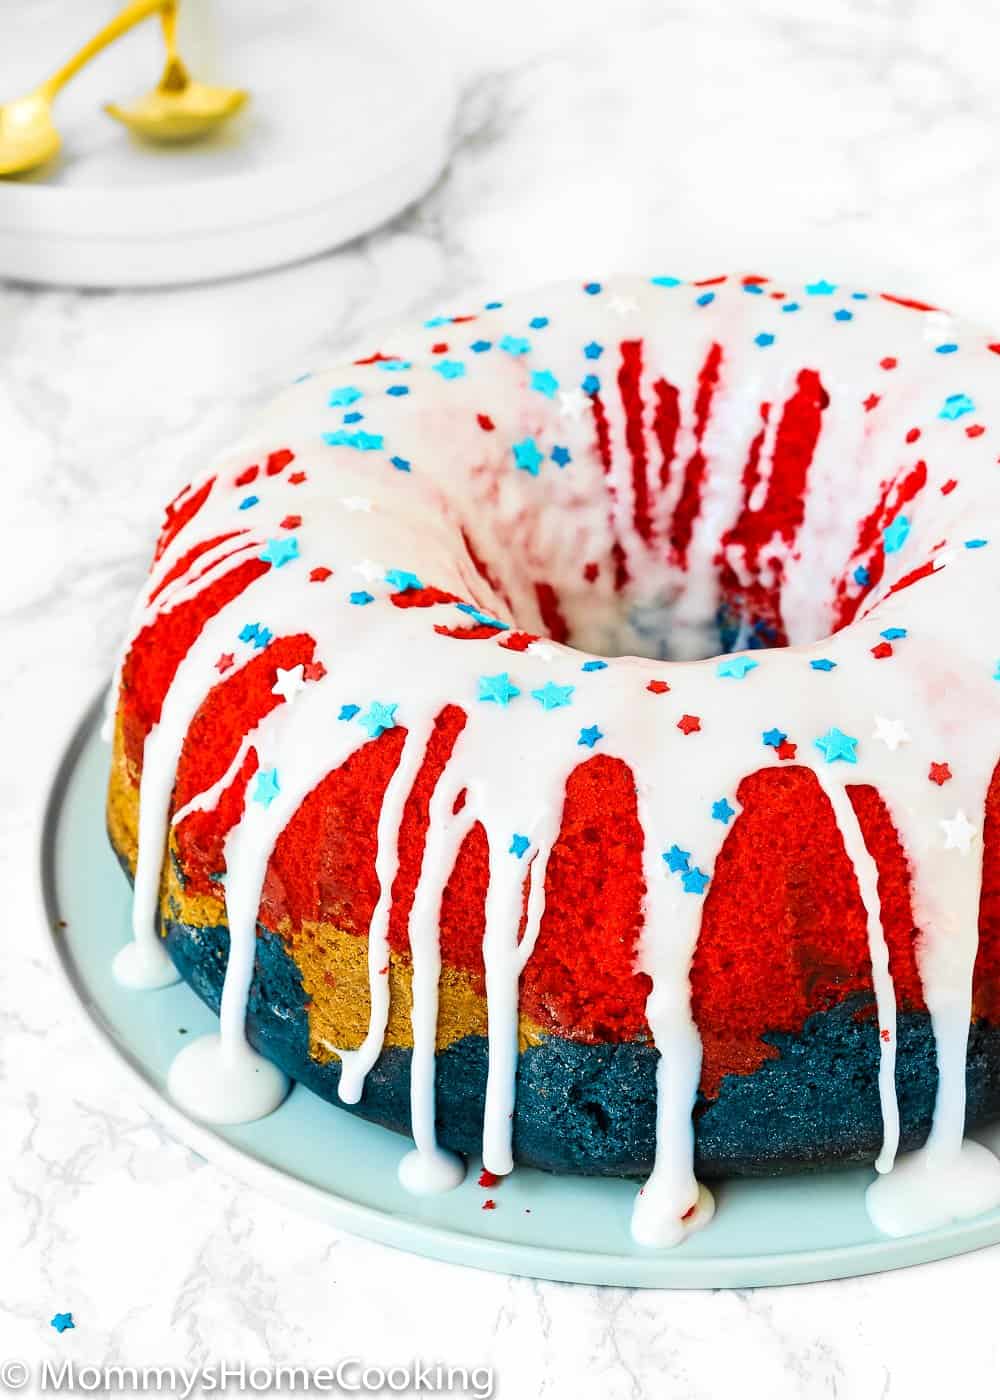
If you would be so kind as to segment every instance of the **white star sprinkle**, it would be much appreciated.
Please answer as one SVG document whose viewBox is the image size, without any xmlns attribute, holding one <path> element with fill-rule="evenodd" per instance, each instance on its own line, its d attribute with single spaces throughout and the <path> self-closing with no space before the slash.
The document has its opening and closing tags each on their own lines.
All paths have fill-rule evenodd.
<svg viewBox="0 0 1000 1400">
<path fill-rule="evenodd" d="M 368 582 L 384 580 L 385 570 L 381 564 L 368 559 L 364 559 L 352 566 L 354 572 L 358 574 Z"/>
<path fill-rule="evenodd" d="M 289 669 L 276 668 L 276 681 L 271 693 L 282 697 L 287 703 L 291 703 L 294 698 L 305 687 L 304 672 L 304 667 L 301 663 Z"/>
<path fill-rule="evenodd" d="M 579 389 L 559 390 L 559 412 L 561 417 L 576 421 L 580 419 L 586 410 L 588 403 L 587 396 Z"/>
<path fill-rule="evenodd" d="M 955 849 L 964 853 L 968 852 L 977 830 L 969 820 L 963 810 L 959 809 L 952 819 L 942 819 L 939 824 L 945 834 L 945 849 Z"/>
<path fill-rule="evenodd" d="M 609 299 L 607 304 L 610 310 L 615 314 L 619 316 L 623 316 L 631 314 L 638 310 L 638 304 L 634 298 L 617 295 Z"/>
<path fill-rule="evenodd" d="M 528 653 L 546 662 L 551 661 L 555 655 L 555 649 L 547 643 L 543 642 L 533 642 L 526 649 Z"/>
<path fill-rule="evenodd" d="M 348 511 L 355 512 L 370 512 L 373 508 L 373 504 L 370 499 L 359 496 L 350 496 L 341 498 L 341 503 Z"/>
<path fill-rule="evenodd" d="M 883 742 L 890 751 L 894 752 L 903 744 L 911 742 L 911 737 L 902 722 L 877 715 L 875 719 L 876 726 L 872 736 L 876 740 Z"/>
</svg>

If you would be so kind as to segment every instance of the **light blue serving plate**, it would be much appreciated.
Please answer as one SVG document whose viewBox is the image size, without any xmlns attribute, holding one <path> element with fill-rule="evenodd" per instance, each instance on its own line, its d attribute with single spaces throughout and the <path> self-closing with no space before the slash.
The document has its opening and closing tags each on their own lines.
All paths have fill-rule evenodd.
<svg viewBox="0 0 1000 1400">
<path fill-rule="evenodd" d="M 108 1049 L 109 1074 L 122 1071 L 153 1114 L 179 1139 L 246 1182 L 351 1232 L 406 1250 L 473 1267 L 534 1277 L 597 1284 L 673 1288 L 741 1287 L 798 1283 L 858 1275 L 930 1261 L 1000 1242 L 1000 1211 L 899 1241 L 878 1236 L 866 1216 L 863 1197 L 872 1173 L 864 1170 L 724 1184 L 716 1188 L 718 1208 L 714 1222 L 673 1251 L 652 1252 L 633 1245 L 628 1231 L 635 1185 L 631 1182 L 556 1176 L 522 1168 L 487 1192 L 478 1185 L 479 1163 L 471 1163 L 465 1184 L 450 1194 L 420 1200 L 409 1195 L 397 1184 L 397 1164 L 409 1145 L 403 1138 L 340 1111 L 299 1086 L 271 1117 L 251 1125 L 215 1130 L 186 1117 L 166 1096 L 167 1069 L 175 1053 L 195 1035 L 215 1029 L 215 1017 L 185 984 L 146 994 L 122 989 L 111 976 L 112 957 L 129 936 L 130 892 L 108 845 L 103 814 L 109 754 L 97 735 L 97 704 L 82 719 L 61 760 L 47 802 L 41 836 L 42 899 L 53 953 L 90 1028 Z M 496 1201 L 495 1210 L 482 1209 L 487 1197 Z"/>
</svg>

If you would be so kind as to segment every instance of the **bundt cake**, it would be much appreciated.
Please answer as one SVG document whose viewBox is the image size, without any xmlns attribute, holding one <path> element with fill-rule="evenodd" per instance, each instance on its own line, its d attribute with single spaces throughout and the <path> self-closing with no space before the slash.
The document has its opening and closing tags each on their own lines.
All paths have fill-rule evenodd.
<svg viewBox="0 0 1000 1400">
<path fill-rule="evenodd" d="M 110 840 L 134 886 L 134 941 L 118 956 L 118 976 L 139 987 L 183 977 L 221 1016 L 220 1035 L 189 1044 L 170 1075 L 176 1099 L 210 1121 L 244 1121 L 277 1105 L 291 1080 L 415 1140 L 400 1175 L 416 1191 L 460 1180 L 460 1154 L 479 1154 L 491 1174 L 525 1163 L 552 1171 L 644 1177 L 633 1229 L 642 1244 L 673 1244 L 712 1213 L 706 1179 L 875 1162 L 868 1207 L 879 1228 L 901 1234 L 1000 1204 L 1000 1163 L 963 1133 L 1000 1115 L 1000 644 L 997 640 L 1000 344 L 922 303 L 818 280 L 793 288 L 753 275 L 689 283 L 663 276 L 559 286 L 394 335 L 360 360 L 297 380 L 239 443 L 170 503 L 111 696 Z"/>
</svg>

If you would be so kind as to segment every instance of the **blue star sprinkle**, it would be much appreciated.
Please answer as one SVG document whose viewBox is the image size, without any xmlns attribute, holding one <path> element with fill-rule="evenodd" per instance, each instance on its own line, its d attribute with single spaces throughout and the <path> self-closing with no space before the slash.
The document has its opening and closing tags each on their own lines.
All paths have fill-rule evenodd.
<svg viewBox="0 0 1000 1400">
<path fill-rule="evenodd" d="M 581 729 L 577 742 L 579 746 L 585 746 L 592 749 L 597 742 L 605 736 L 596 724 Z"/>
<path fill-rule="evenodd" d="M 603 352 L 604 346 L 594 341 L 592 341 L 584 347 L 584 354 L 587 359 L 591 360 L 595 360 L 599 359 Z"/>
<path fill-rule="evenodd" d="M 715 299 L 715 292 L 705 292 L 696 297 L 696 304 L 703 307 L 711 304 Z"/>
<path fill-rule="evenodd" d="M 605 669 L 607 668 L 607 663 L 601 660 L 596 659 L 588 661 L 583 664 L 581 669 L 585 672 L 592 672 Z"/>
<path fill-rule="evenodd" d="M 397 569 L 389 569 L 385 575 L 385 580 L 396 592 L 403 592 L 423 589 L 424 585 L 418 576 L 409 571 Z"/>
<path fill-rule="evenodd" d="M 353 411 L 344 414 L 343 421 L 344 425 L 351 424 L 363 421 L 364 417 L 363 413 L 357 411 Z"/>
<path fill-rule="evenodd" d="M 260 649 L 267 646 L 273 636 L 270 630 L 258 623 L 247 623 L 237 636 L 241 642 L 252 642 L 255 648 Z"/>
<path fill-rule="evenodd" d="M 987 546 L 989 540 L 982 538 L 975 538 L 964 541 L 964 547 L 969 550 L 976 550 Z"/>
<path fill-rule="evenodd" d="M 771 333 L 761 332 L 754 337 L 755 344 L 763 348 L 767 347 L 773 344 L 775 340 L 775 336 Z"/>
<path fill-rule="evenodd" d="M 662 858 L 666 863 L 670 871 L 674 873 L 685 872 L 689 869 L 690 853 L 681 849 L 674 843 L 667 852 L 663 853 Z"/>
<path fill-rule="evenodd" d="M 698 868 L 694 867 L 682 874 L 682 886 L 687 893 L 702 895 L 710 882 L 710 877 Z"/>
<path fill-rule="evenodd" d="M 355 704 L 348 703 L 342 705 L 339 710 L 338 719 L 342 721 L 349 721 L 360 712 L 360 707 Z"/>
<path fill-rule="evenodd" d="M 267 808 L 279 796 L 280 790 L 277 770 L 273 768 L 259 770 L 256 775 L 256 784 L 252 800 Z"/>
<path fill-rule="evenodd" d="M 793 301 L 789 302 L 786 302 L 781 305 L 781 311 L 787 313 L 797 312 L 800 308 L 799 303 Z"/>
<path fill-rule="evenodd" d="M 540 467 L 544 457 L 533 438 L 527 437 L 512 446 L 516 467 L 534 476 L 538 476 Z"/>
<path fill-rule="evenodd" d="M 504 304 L 500 301 L 491 301 L 484 304 L 484 309 L 489 310 L 493 310 L 500 309 Z"/>
<path fill-rule="evenodd" d="M 463 377 L 466 373 L 466 367 L 463 361 L 448 359 L 443 359 L 435 363 L 432 369 L 444 379 L 453 380 Z"/>
<path fill-rule="evenodd" d="M 853 579 L 860 587 L 866 587 L 870 581 L 870 574 L 868 569 L 864 566 L 858 566 L 853 573 Z"/>
<path fill-rule="evenodd" d="M 410 394 L 410 390 L 407 385 L 399 384 L 393 384 L 386 391 L 387 396 L 400 397 Z"/>
<path fill-rule="evenodd" d="M 498 343 L 498 348 L 505 352 L 514 356 L 519 356 L 527 353 L 531 349 L 530 341 L 526 338 L 506 334 Z"/>
<path fill-rule="evenodd" d="M 461 611 L 471 617 L 477 624 L 492 627 L 499 630 L 509 630 L 509 625 L 481 611 L 471 604 L 458 602 L 455 606 Z"/>
<path fill-rule="evenodd" d="M 354 386 L 345 386 L 331 391 L 328 402 L 330 407 L 347 407 L 363 397 L 362 391 Z"/>
<path fill-rule="evenodd" d="M 880 636 L 887 641 L 893 641 L 903 639 L 908 635 L 907 629 L 898 627 L 889 627 L 880 632 Z"/>
<path fill-rule="evenodd" d="M 885 553 L 889 554 L 897 552 L 903 547 L 910 533 L 910 522 L 906 516 L 898 515 L 883 532 L 883 541 Z"/>
<path fill-rule="evenodd" d="M 552 448 L 551 455 L 551 459 L 558 467 L 563 468 L 572 460 L 570 450 L 563 445 L 556 445 Z"/>
<path fill-rule="evenodd" d="M 520 689 L 511 681 L 508 673 L 504 672 L 491 676 L 479 676 L 478 681 L 478 701 L 496 703 L 502 707 L 506 707 L 512 699 L 521 694 Z"/>
<path fill-rule="evenodd" d="M 367 451 L 380 450 L 384 447 L 384 435 L 368 433 L 361 430 L 351 431 L 343 429 L 322 434 L 323 441 L 330 446 L 342 446 L 352 448 L 359 451 Z"/>
<path fill-rule="evenodd" d="M 844 308 L 839 308 L 834 314 L 833 319 L 838 322 L 847 322 L 853 320 L 853 312 Z"/>
<path fill-rule="evenodd" d="M 549 681 L 542 687 L 531 691 L 532 697 L 536 699 L 546 711 L 557 709 L 570 704 L 575 687 L 571 685 L 561 686 Z"/>
<path fill-rule="evenodd" d="M 810 661 L 810 667 L 815 670 L 825 672 L 829 672 L 836 668 L 837 663 L 827 658 L 818 658 Z"/>
<path fill-rule="evenodd" d="M 548 370 L 532 372 L 530 380 L 531 388 L 550 399 L 554 398 L 559 386 L 559 380 Z"/>
<path fill-rule="evenodd" d="M 855 764 L 857 760 L 856 751 L 858 739 L 844 733 L 836 727 L 831 727 L 824 735 L 814 740 L 814 746 L 823 753 L 828 764 L 840 760 Z"/>
<path fill-rule="evenodd" d="M 590 282 L 585 284 L 583 289 L 587 294 L 592 296 L 600 294 L 602 290 L 602 284 L 598 282 Z"/>
<path fill-rule="evenodd" d="M 353 591 L 349 596 L 349 600 L 352 605 L 363 606 L 375 601 L 373 595 L 369 592 L 365 590 Z"/>
<path fill-rule="evenodd" d="M 521 834 L 515 833 L 512 838 L 511 844 L 508 852 L 518 858 L 522 858 L 530 846 L 530 841 L 528 837 Z"/>
<path fill-rule="evenodd" d="M 831 283 L 825 279 L 819 279 L 818 281 L 805 285 L 805 290 L 808 295 L 830 295 L 836 291 L 836 284 Z"/>
<path fill-rule="evenodd" d="M 752 670 L 758 667 L 759 663 L 747 656 L 731 656 L 719 662 L 716 667 L 717 675 L 721 677 L 727 677 L 737 679 L 742 679 Z"/>
<path fill-rule="evenodd" d="M 385 704 L 374 700 L 365 714 L 361 715 L 358 721 L 372 739 L 378 738 L 382 733 L 396 727 L 395 716 L 397 704 Z"/>
<path fill-rule="evenodd" d="M 544 329 L 549 323 L 549 317 L 539 315 L 532 318 L 529 322 L 529 327 L 533 329 Z"/>
<path fill-rule="evenodd" d="M 377 368 L 383 372 L 396 372 L 408 370 L 412 367 L 412 362 L 400 359 L 390 359 L 376 362 Z"/>
<path fill-rule="evenodd" d="M 75 1330 L 75 1324 L 71 1313 L 56 1313 L 51 1320 L 50 1326 L 61 1334 L 67 1330 Z"/>
<path fill-rule="evenodd" d="M 269 539 L 259 557 L 264 562 L 270 563 L 274 568 L 280 568 L 299 557 L 298 539 L 294 536 L 284 538 Z"/>
<path fill-rule="evenodd" d="M 600 390 L 600 379 L 595 374 L 587 374 L 581 382 L 581 387 L 584 392 L 589 395 L 596 395 Z"/>
<path fill-rule="evenodd" d="M 714 819 L 726 825 L 732 818 L 735 814 L 735 810 L 728 801 L 727 799 L 723 798 L 712 803 L 711 814 Z"/>
<path fill-rule="evenodd" d="M 759 283 L 751 282 L 746 282 L 742 284 L 743 290 L 746 294 L 762 295 L 764 289 Z"/>
<path fill-rule="evenodd" d="M 776 728 L 772 728 L 767 731 L 762 732 L 762 740 L 765 745 L 777 749 L 787 740 L 787 734 Z"/>
<path fill-rule="evenodd" d="M 251 508 L 259 502 L 259 497 L 255 495 L 249 495 L 241 501 L 238 508 L 242 511 Z"/>
<path fill-rule="evenodd" d="M 992 678 L 996 681 L 1000 681 L 1000 661 L 998 661 Z"/>
<path fill-rule="evenodd" d="M 411 468 L 411 461 L 400 456 L 391 456 L 390 461 L 391 465 L 396 469 L 403 472 L 410 472 Z"/>
<path fill-rule="evenodd" d="M 956 352 L 959 348 L 958 344 L 950 342 L 941 344 L 935 347 L 935 352 L 939 354 L 950 354 Z"/>
<path fill-rule="evenodd" d="M 861 291 L 856 291 L 851 294 L 853 300 L 867 300 L 869 294 Z"/>
<path fill-rule="evenodd" d="M 492 347 L 492 342 L 484 339 L 478 339 L 471 343 L 469 348 L 473 353 L 480 354 L 489 351 Z"/>
<path fill-rule="evenodd" d="M 973 401 L 966 393 L 956 393 L 948 396 L 938 414 L 939 418 L 953 421 L 975 410 L 975 405 Z"/>
<path fill-rule="evenodd" d="M 681 284 L 681 279 L 671 276 L 657 276 L 650 279 L 653 285 L 669 288 L 675 287 Z"/>
</svg>

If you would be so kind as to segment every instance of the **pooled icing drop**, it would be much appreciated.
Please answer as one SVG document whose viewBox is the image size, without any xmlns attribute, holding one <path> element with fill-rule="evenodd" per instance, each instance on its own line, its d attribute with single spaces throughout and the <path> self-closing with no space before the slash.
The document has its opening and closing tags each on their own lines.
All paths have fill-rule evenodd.
<svg viewBox="0 0 1000 1400">
<path fill-rule="evenodd" d="M 454 1189 L 462 1183 L 466 1174 L 466 1167 L 462 1158 L 446 1149 L 436 1147 L 432 1150 L 414 1148 L 403 1156 L 398 1167 L 398 1179 L 405 1189 L 417 1196 L 438 1194 Z"/>
<path fill-rule="evenodd" d="M 987 1148 L 972 1140 L 965 1140 L 956 1153 L 940 1154 L 927 1147 L 900 1157 L 891 1171 L 872 1182 L 866 1190 L 866 1207 L 873 1224 L 883 1234 L 899 1237 L 935 1229 L 1000 1207 L 1000 1160 Z"/>
<path fill-rule="evenodd" d="M 713 1218 L 715 1211 L 715 1198 L 706 1186 L 696 1182 L 694 1202 L 682 1213 L 677 1214 L 676 1203 L 671 1199 L 664 1199 L 659 1192 L 658 1185 L 652 1176 L 636 1197 L 631 1218 L 631 1232 L 633 1240 L 640 1246 L 657 1249 L 673 1248 L 680 1244 L 691 1234 L 705 1227 Z"/>
<path fill-rule="evenodd" d="M 172 1101 L 193 1117 L 213 1125 L 233 1125 L 252 1122 L 268 1115 L 280 1106 L 290 1090 L 290 1081 L 277 1066 L 254 1051 L 245 1041 L 231 1042 L 219 1034 L 208 1034 L 195 1039 L 176 1056 L 168 1072 L 167 1089 Z"/>
<path fill-rule="evenodd" d="M 115 956 L 112 966 L 114 976 L 121 985 L 136 990 L 154 990 L 173 985 L 181 980 L 180 975 L 166 950 L 160 942 L 138 941 L 133 938 L 130 942 L 123 946 Z"/>
</svg>

